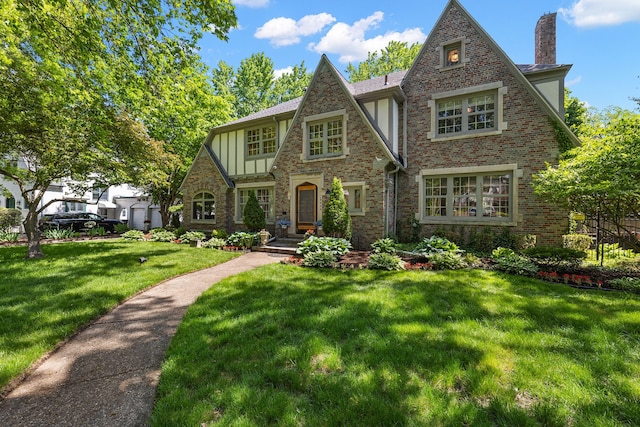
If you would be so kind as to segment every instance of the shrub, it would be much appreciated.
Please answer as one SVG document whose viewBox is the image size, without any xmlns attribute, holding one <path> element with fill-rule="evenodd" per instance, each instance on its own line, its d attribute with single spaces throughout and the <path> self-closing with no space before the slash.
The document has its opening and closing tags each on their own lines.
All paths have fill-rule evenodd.
<svg viewBox="0 0 640 427">
<path fill-rule="evenodd" d="M 8 231 L 14 227 L 19 226 L 22 221 L 22 215 L 20 209 L 4 208 L 0 208 L 0 231 Z"/>
<path fill-rule="evenodd" d="M 435 252 L 437 253 L 432 253 L 426 256 L 429 262 L 433 265 L 433 269 L 437 270 L 452 269 L 460 269 L 466 267 L 466 264 L 462 258 L 461 254 L 453 252 Z"/>
<path fill-rule="evenodd" d="M 589 235 L 583 234 L 570 234 L 562 236 L 563 242 L 563 247 L 576 250 L 585 252 L 591 247 L 592 243 L 592 239 Z"/>
<path fill-rule="evenodd" d="M 248 199 L 243 211 L 243 222 L 249 231 L 257 232 L 266 227 L 265 213 L 260 204 L 257 198 L 254 190 L 249 190 Z"/>
<path fill-rule="evenodd" d="M 105 228 L 101 226 L 96 226 L 98 227 L 93 227 L 88 229 L 87 232 L 88 235 L 93 237 L 96 236 L 104 236 L 108 233 L 107 232 Z"/>
<path fill-rule="evenodd" d="M 189 231 L 179 236 L 179 238 L 181 243 L 188 243 L 205 240 L 205 235 L 203 232 L 195 231 Z"/>
<path fill-rule="evenodd" d="M 60 229 L 54 228 L 46 229 L 43 233 L 46 239 L 58 240 L 75 237 L 79 234 L 75 232 L 70 228 L 64 228 Z"/>
<path fill-rule="evenodd" d="M 309 238 L 298 244 L 299 246 L 296 251 L 298 254 L 305 255 L 314 252 L 329 252 L 333 254 L 334 260 L 347 253 L 348 253 L 352 246 L 348 240 L 342 238 L 328 237 L 322 237 L 310 236 Z"/>
<path fill-rule="evenodd" d="M 315 252 L 309 252 L 304 255 L 302 265 L 308 267 L 324 268 L 329 267 L 333 267 L 336 259 L 333 253 L 329 251 L 317 251 Z"/>
<path fill-rule="evenodd" d="M 232 246 L 236 246 L 240 248 L 250 248 L 253 244 L 258 238 L 257 233 L 252 233 L 239 231 L 232 234 L 227 238 L 227 243 Z"/>
<path fill-rule="evenodd" d="M 206 241 L 202 244 L 202 247 L 209 248 L 220 249 L 224 247 L 226 245 L 226 241 L 223 239 L 215 237 L 212 237 L 212 238 Z"/>
<path fill-rule="evenodd" d="M 213 229 L 211 233 L 211 237 L 214 238 L 216 238 L 226 240 L 228 236 L 228 233 L 223 229 Z"/>
<path fill-rule="evenodd" d="M 636 291 L 640 291 L 640 278 L 634 277 L 624 277 L 620 278 L 612 279 L 609 282 L 610 286 L 617 289 L 623 290 Z"/>
<path fill-rule="evenodd" d="M 174 232 L 164 229 L 155 229 L 150 231 L 150 240 L 158 242 L 172 242 L 177 238 Z"/>
<path fill-rule="evenodd" d="M 371 253 L 368 259 L 368 267 L 372 269 L 389 270 L 389 271 L 400 270 L 405 270 L 405 263 L 399 256 L 386 252 Z"/>
<path fill-rule="evenodd" d="M 334 176 L 331 188 L 329 198 L 324 208 L 322 219 L 323 229 L 324 233 L 329 236 L 347 239 L 351 238 L 352 231 L 351 226 L 351 218 L 349 214 L 347 203 L 344 196 L 344 190 L 340 179 Z"/>
<path fill-rule="evenodd" d="M 457 245 L 446 238 L 437 236 L 432 236 L 431 238 L 426 238 L 415 247 L 413 252 L 426 256 L 431 255 L 429 254 L 448 252 L 455 253 L 459 253 L 463 252 Z"/>
<path fill-rule="evenodd" d="M 537 242 L 537 236 L 534 234 L 525 234 L 523 235 L 518 235 L 516 238 L 516 247 L 520 250 L 522 250 L 530 248 L 535 247 Z"/>
<path fill-rule="evenodd" d="M 136 230 L 130 230 L 126 232 L 121 234 L 121 237 L 126 240 L 135 241 L 144 241 L 145 239 L 145 235 L 142 231 Z"/>
<path fill-rule="evenodd" d="M 126 232 L 130 230 L 129 229 L 128 225 L 124 224 L 116 224 L 114 227 L 114 232 L 118 234 L 121 234 Z"/>
<path fill-rule="evenodd" d="M 0 230 L 0 242 L 16 242 L 19 238 L 20 233 L 16 232 L 6 231 Z"/>
<path fill-rule="evenodd" d="M 501 271 L 512 274 L 531 276 L 535 276 L 538 271 L 537 265 L 526 257 L 517 254 L 512 249 L 499 247 L 492 252 L 492 256 L 496 264 L 496 268 Z"/>
<path fill-rule="evenodd" d="M 522 254 L 530 259 L 537 264 L 551 266 L 574 265 L 580 264 L 585 259 L 587 255 L 585 252 L 576 250 L 575 249 L 554 247 L 538 246 L 539 247 L 530 248 L 522 251 Z"/>
<path fill-rule="evenodd" d="M 396 253 L 396 248 L 394 240 L 390 238 L 386 238 L 384 239 L 380 239 L 371 244 L 371 248 L 373 253 L 378 254 L 383 253 L 392 255 Z"/>
</svg>

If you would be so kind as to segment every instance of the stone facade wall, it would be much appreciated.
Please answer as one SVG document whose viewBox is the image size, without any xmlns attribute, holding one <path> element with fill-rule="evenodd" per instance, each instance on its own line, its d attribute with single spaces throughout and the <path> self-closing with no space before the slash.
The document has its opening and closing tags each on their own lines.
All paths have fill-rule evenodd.
<svg viewBox="0 0 640 427">
<path fill-rule="evenodd" d="M 442 26 L 434 31 L 403 88 L 407 96 L 408 110 L 408 154 L 409 166 L 406 174 L 402 174 L 402 191 L 399 196 L 400 223 L 404 225 L 403 234 L 410 233 L 407 219 L 418 213 L 419 193 L 416 178 L 422 169 L 511 164 L 517 164 L 524 174 L 518 181 L 518 223 L 512 230 L 518 234 L 537 234 L 539 244 L 559 244 L 561 233 L 566 232 L 566 213 L 544 204 L 534 196 L 530 176 L 545 167 L 545 162 L 553 162 L 557 160 L 559 152 L 554 130 L 549 118 L 492 46 L 454 6 L 442 21 Z M 434 93 L 446 92 L 501 81 L 508 91 L 504 96 L 504 119 L 509 127 L 499 135 L 477 135 L 469 138 L 439 141 L 433 141 L 427 137 L 427 132 L 433 128 L 428 101 Z M 446 70 L 436 69 L 440 62 L 438 49 L 441 44 L 464 36 L 469 42 L 465 44 L 467 62 L 463 67 Z M 425 225 L 425 233 L 437 228 L 438 224 L 431 226 Z"/>
</svg>

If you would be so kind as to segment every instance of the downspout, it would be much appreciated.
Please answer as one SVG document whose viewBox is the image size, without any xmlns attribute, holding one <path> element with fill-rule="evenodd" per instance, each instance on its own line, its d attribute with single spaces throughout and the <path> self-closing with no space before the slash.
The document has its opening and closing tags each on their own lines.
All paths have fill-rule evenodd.
<svg viewBox="0 0 640 427">
<path fill-rule="evenodd" d="M 395 174 L 396 178 L 394 181 L 394 220 L 397 214 L 397 174 L 400 168 L 400 164 L 396 162 L 396 168 L 393 170 L 388 172 L 385 170 L 383 175 L 384 183 L 384 189 L 386 196 L 386 204 L 388 207 L 389 201 L 389 196 L 387 186 L 387 179 L 390 175 Z M 382 237 L 387 237 L 389 234 L 389 221 L 388 208 L 385 208 L 385 217 L 384 221 L 385 225 L 384 230 L 385 228 L 384 236 Z M 395 224 L 394 226 L 394 234 L 395 232 Z"/>
</svg>

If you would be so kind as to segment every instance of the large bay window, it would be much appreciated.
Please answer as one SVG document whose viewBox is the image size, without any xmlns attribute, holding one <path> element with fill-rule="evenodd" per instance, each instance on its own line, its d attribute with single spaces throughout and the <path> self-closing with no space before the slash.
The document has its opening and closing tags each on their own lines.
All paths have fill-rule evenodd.
<svg viewBox="0 0 640 427">
<path fill-rule="evenodd" d="M 516 217 L 517 178 L 521 175 L 521 171 L 517 170 L 515 165 L 490 166 L 423 170 L 418 178 L 421 194 L 420 200 L 421 206 L 419 217 L 422 223 L 443 222 L 514 222 Z"/>
<path fill-rule="evenodd" d="M 503 121 L 503 99 L 508 89 L 502 85 L 502 81 L 489 84 L 447 92 L 434 94 L 429 102 L 431 113 L 431 130 L 426 136 L 433 140 L 462 138 L 476 135 L 493 135 L 502 133 L 507 127 L 507 123 Z"/>
<path fill-rule="evenodd" d="M 273 186 L 263 187 L 256 187 L 254 183 L 249 186 L 239 186 L 236 191 L 237 196 L 236 199 L 236 222 L 242 222 L 244 209 L 249 198 L 249 192 L 253 190 L 261 207 L 265 213 L 265 218 L 267 222 L 275 222 L 275 207 L 274 188 Z"/>
<path fill-rule="evenodd" d="M 301 157 L 303 161 L 312 160 L 320 160 L 328 158 L 344 157 L 348 152 L 346 141 L 346 128 L 347 116 L 345 110 L 341 110 L 307 117 L 303 120 L 304 143 L 303 153 Z"/>
</svg>

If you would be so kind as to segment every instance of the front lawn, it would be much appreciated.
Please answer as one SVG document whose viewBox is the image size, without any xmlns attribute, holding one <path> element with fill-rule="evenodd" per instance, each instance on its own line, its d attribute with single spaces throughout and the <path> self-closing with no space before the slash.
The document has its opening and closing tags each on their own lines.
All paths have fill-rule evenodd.
<svg viewBox="0 0 640 427">
<path fill-rule="evenodd" d="M 308 269 L 290 265 L 271 265 L 224 280 L 206 292 L 189 310 L 172 342 L 163 367 L 152 425 L 192 426 L 197 425 L 287 425 L 292 426 L 363 425 L 474 425 L 549 425 L 634 425 L 640 418 L 640 296 L 621 292 L 585 291 L 532 279 L 479 270 L 386 272 L 363 270 Z"/>
<path fill-rule="evenodd" d="M 206 249 L 191 248 L 187 245 L 147 242 L 126 242 L 119 239 L 43 246 L 47 257 L 40 260 L 25 260 L 26 247 L 22 246 L 0 248 L 0 389 L 45 354 L 54 348 L 57 343 L 73 334 L 78 328 L 112 308 L 120 302 L 141 290 L 168 278 L 221 263 L 232 258 L 238 254 Z M 142 264 L 138 261 L 143 256 L 149 260 Z"/>
</svg>

